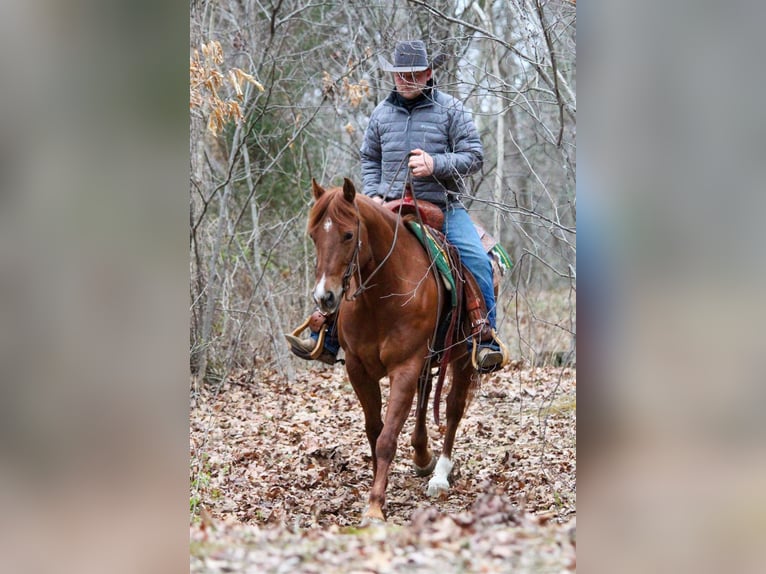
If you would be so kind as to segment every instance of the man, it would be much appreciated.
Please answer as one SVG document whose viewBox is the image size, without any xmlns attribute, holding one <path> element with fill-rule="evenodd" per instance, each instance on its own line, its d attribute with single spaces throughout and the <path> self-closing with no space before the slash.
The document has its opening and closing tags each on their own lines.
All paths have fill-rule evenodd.
<svg viewBox="0 0 766 574">
<path fill-rule="evenodd" d="M 380 203 L 400 198 L 410 169 L 414 197 L 437 204 L 445 214 L 442 231 L 459 252 L 462 262 L 476 278 L 488 310 L 487 320 L 493 331 L 497 325 L 491 261 L 460 198 L 466 190 L 465 178 L 479 170 L 483 163 L 483 149 L 478 133 L 470 115 L 459 100 L 436 89 L 432 78 L 434 64 L 429 62 L 425 44 L 420 40 L 397 42 L 393 56 L 393 64 L 380 56 L 381 69 L 393 74 L 395 88 L 386 99 L 377 106 L 371 115 L 361 150 L 363 192 Z M 496 340 L 481 344 L 476 360 L 482 371 L 492 371 L 502 366 L 503 355 Z M 288 337 L 294 352 L 302 356 L 301 351 L 309 352 L 316 346 L 313 339 L 300 340 Z M 325 349 L 320 360 L 333 363 L 336 348 Z"/>
</svg>

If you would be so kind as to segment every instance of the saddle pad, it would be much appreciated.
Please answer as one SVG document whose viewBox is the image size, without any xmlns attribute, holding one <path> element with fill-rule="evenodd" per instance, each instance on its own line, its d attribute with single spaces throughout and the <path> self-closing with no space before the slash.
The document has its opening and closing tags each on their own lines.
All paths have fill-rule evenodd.
<svg viewBox="0 0 766 574">
<path fill-rule="evenodd" d="M 453 308 L 457 306 L 457 292 L 454 278 L 450 268 L 449 261 L 446 254 L 439 243 L 433 237 L 426 227 L 421 226 L 417 221 L 411 220 L 406 222 L 410 230 L 417 236 L 420 241 L 428 251 L 443 279 L 445 284 L 451 295 L 451 303 Z"/>
<path fill-rule="evenodd" d="M 494 257 L 497 262 L 500 269 L 501 275 L 505 275 L 505 273 L 511 270 L 513 266 L 513 263 L 509 255 L 500 243 L 496 243 L 488 252 Z"/>
<path fill-rule="evenodd" d="M 474 221 L 474 225 L 479 235 L 482 243 L 486 251 L 494 258 L 498 265 L 501 275 L 503 275 L 512 269 L 513 263 L 508 253 L 497 240 L 493 237 L 479 224 Z"/>
</svg>

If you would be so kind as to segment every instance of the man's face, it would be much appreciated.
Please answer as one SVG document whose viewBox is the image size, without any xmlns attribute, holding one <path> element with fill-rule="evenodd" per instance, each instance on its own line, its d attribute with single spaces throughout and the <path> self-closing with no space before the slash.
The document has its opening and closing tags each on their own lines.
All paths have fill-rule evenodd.
<svg viewBox="0 0 766 574">
<path fill-rule="evenodd" d="M 421 94 L 432 74 L 431 68 L 420 72 L 396 72 L 393 74 L 397 92 L 406 99 L 413 99 Z"/>
</svg>

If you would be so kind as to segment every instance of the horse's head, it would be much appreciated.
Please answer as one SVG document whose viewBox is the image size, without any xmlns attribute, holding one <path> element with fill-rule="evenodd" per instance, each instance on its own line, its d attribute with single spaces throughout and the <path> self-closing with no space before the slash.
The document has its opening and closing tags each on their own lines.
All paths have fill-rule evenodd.
<svg viewBox="0 0 766 574">
<path fill-rule="evenodd" d="M 312 179 L 312 188 L 315 202 L 309 215 L 308 232 L 316 248 L 316 265 L 315 274 L 316 282 L 312 295 L 321 311 L 328 314 L 334 313 L 338 309 L 344 292 L 348 287 L 349 281 L 358 268 L 362 229 L 360 222 L 358 208 L 355 202 L 356 191 L 354 185 L 348 178 L 344 178 L 343 187 L 325 189 Z"/>
</svg>

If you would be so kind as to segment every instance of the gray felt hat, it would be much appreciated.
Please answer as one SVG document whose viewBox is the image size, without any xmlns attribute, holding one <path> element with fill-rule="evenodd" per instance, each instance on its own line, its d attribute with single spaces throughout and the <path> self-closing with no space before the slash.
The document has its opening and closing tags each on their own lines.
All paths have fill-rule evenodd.
<svg viewBox="0 0 766 574">
<path fill-rule="evenodd" d="M 383 57 L 379 55 L 380 68 L 387 72 L 419 72 L 435 66 L 429 64 L 427 52 L 424 42 L 419 40 L 397 42 L 393 56 L 393 64 Z"/>
</svg>

